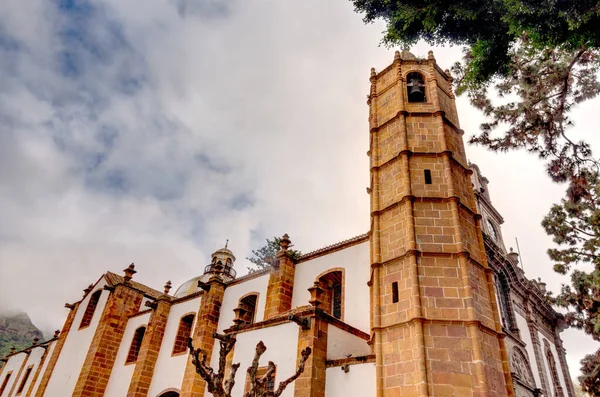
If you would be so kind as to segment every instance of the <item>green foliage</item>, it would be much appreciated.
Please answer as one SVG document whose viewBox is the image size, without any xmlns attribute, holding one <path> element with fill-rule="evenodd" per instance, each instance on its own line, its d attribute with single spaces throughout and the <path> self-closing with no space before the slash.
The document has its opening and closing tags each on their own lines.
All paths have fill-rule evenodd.
<svg viewBox="0 0 600 397">
<path fill-rule="evenodd" d="M 591 396 L 600 396 L 600 349 L 594 353 L 585 356 L 581 361 L 582 366 L 581 371 L 582 375 L 578 379 L 580 383 L 582 391 L 589 394 Z"/>
<path fill-rule="evenodd" d="M 572 193 L 559 204 L 554 205 L 542 222 L 544 229 L 559 247 L 548 249 L 548 255 L 554 262 L 554 271 L 563 274 L 571 273 L 571 285 L 563 285 L 559 294 L 550 300 L 555 304 L 566 309 L 565 319 L 570 326 L 584 331 L 600 342 L 600 258 L 599 254 L 600 248 L 600 178 L 598 173 L 585 171 L 583 175 L 584 186 L 574 200 Z M 582 375 L 579 379 L 584 390 L 593 395 L 600 395 L 600 350 L 594 354 L 587 355 L 582 362 Z M 572 270 L 573 266 L 582 263 L 589 264 L 592 268 L 588 271 Z"/>
<path fill-rule="evenodd" d="M 272 240 L 266 239 L 266 245 L 257 250 L 252 250 L 253 257 L 246 259 L 253 263 L 256 266 L 247 268 L 250 274 L 273 267 L 273 265 L 276 260 L 275 258 L 278 251 L 280 250 L 281 238 L 275 237 Z M 297 260 L 303 254 L 297 250 L 288 249 L 288 252 L 293 260 Z"/>
<path fill-rule="evenodd" d="M 588 188 L 587 193 L 578 200 L 563 199 L 560 204 L 554 205 L 547 216 L 542 220 L 542 226 L 559 247 L 548 249 L 548 255 L 554 262 L 554 270 L 559 273 L 566 274 L 571 270 L 573 265 L 581 263 L 589 263 L 593 267 L 590 272 L 575 270 L 571 272 L 571 285 L 563 285 L 560 294 L 552 300 L 557 305 L 567 309 L 566 319 L 569 325 L 582 330 L 589 334 L 596 340 L 600 341 L 600 259 L 599 255 L 600 249 L 600 179 L 597 173 L 587 174 Z"/>
<path fill-rule="evenodd" d="M 525 34 L 538 49 L 564 46 L 568 49 L 574 50 L 582 46 L 593 48 L 600 48 L 600 36 L 597 32 L 597 27 L 600 22 L 599 2 L 592 0 L 554 1 L 548 0 L 458 0 L 454 1 L 436 0 L 352 0 L 356 11 L 364 15 L 363 19 L 366 24 L 381 19 L 387 24 L 382 41 L 387 46 L 397 45 L 404 46 L 414 45 L 418 40 L 424 40 L 433 45 L 454 44 L 467 46 L 471 49 L 474 64 L 470 69 L 470 79 L 474 82 L 486 82 L 495 76 L 507 73 L 510 59 L 510 49 L 516 46 Z"/>
</svg>

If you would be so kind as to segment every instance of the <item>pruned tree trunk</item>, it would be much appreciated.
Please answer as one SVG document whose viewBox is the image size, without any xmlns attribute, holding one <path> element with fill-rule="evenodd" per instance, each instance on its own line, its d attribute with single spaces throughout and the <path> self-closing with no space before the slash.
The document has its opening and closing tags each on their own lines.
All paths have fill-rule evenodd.
<svg viewBox="0 0 600 397">
<path fill-rule="evenodd" d="M 188 341 L 188 344 L 192 358 L 192 362 L 196 368 L 196 371 L 207 384 L 207 391 L 216 397 L 231 397 L 231 393 L 235 383 L 235 376 L 240 364 L 231 364 L 230 371 L 227 381 L 225 375 L 227 364 L 227 356 L 233 348 L 236 342 L 235 336 L 231 335 L 223 335 L 215 333 L 212 336 L 220 342 L 219 359 L 219 366 L 216 373 L 206 362 L 208 356 L 200 349 L 194 349 L 191 337 Z M 268 390 L 268 380 L 274 374 L 276 366 L 273 362 L 269 362 L 267 372 L 262 376 L 257 376 L 260 358 L 267 349 L 261 340 L 256 346 L 255 355 L 251 365 L 247 371 L 250 383 L 250 390 L 244 394 L 244 397 L 279 397 L 290 383 L 297 379 L 304 372 L 305 363 L 311 353 L 310 347 L 305 348 L 301 353 L 301 359 L 295 374 L 283 381 L 279 383 L 277 390 L 271 391 Z"/>
</svg>

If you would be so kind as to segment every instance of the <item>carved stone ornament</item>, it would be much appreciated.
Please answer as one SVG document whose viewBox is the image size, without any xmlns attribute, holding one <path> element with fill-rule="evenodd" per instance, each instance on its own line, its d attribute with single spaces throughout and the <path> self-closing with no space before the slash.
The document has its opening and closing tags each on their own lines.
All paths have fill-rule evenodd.
<svg viewBox="0 0 600 397">
<path fill-rule="evenodd" d="M 534 386 L 533 376 L 529 362 L 527 358 L 521 350 L 515 347 L 511 348 L 510 362 L 512 371 L 514 372 L 521 381 L 529 385 Z"/>
</svg>

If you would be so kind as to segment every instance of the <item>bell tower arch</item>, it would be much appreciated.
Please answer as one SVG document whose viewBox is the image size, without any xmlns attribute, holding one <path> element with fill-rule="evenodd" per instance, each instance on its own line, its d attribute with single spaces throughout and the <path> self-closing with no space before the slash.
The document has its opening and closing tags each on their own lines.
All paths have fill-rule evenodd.
<svg viewBox="0 0 600 397">
<path fill-rule="evenodd" d="M 492 271 L 487 265 L 480 224 L 481 218 L 477 211 L 460 127 L 449 73 L 439 68 L 431 51 L 426 59 L 418 59 L 408 51 L 396 52 L 394 62 L 378 74 L 372 68 L 369 101 L 370 148 L 371 252 L 371 324 L 377 371 L 377 396 L 513 396 L 512 381 L 494 294 Z"/>
</svg>

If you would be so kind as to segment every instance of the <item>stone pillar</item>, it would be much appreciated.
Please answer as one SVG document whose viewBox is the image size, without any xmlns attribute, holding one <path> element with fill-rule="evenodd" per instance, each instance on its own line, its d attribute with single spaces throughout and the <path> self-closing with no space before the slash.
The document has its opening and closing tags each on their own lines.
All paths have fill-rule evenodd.
<svg viewBox="0 0 600 397">
<path fill-rule="evenodd" d="M 130 276 L 126 276 L 124 284 L 117 284 L 109 296 L 82 368 L 72 397 L 103 397 L 116 357 L 129 317 L 138 311 L 144 296 L 143 292 L 133 288 L 129 284 Z"/>
<path fill-rule="evenodd" d="M 66 305 L 70 310 L 62 330 L 58 336 L 55 332 L 55 346 L 54 346 L 46 369 L 42 376 L 40 384 L 35 395 L 37 397 L 43 397 L 54 368 L 59 357 L 72 325 L 76 313 L 79 306 L 79 302 L 72 305 L 68 304 Z"/>
<path fill-rule="evenodd" d="M 452 77 L 438 67 L 432 53 L 425 59 L 418 59 L 408 51 L 396 52 L 394 63 L 379 73 L 371 70 L 369 104 L 371 186 L 368 190 L 371 198 L 371 321 L 373 346 L 376 357 L 377 397 L 454 395 L 459 396 L 502 397 L 514 395 L 508 360 L 491 278 L 492 271 L 487 264 L 470 176 L 472 172 L 468 167 L 452 89 Z M 414 91 L 419 91 L 424 101 L 412 101 Z"/>
<path fill-rule="evenodd" d="M 221 307 L 223 300 L 225 289 L 225 284 L 219 275 L 215 275 L 210 278 L 206 284 L 208 290 L 203 294 L 192 339 L 195 348 L 199 348 L 207 354 L 207 362 L 210 363 L 215 343 L 215 339 L 212 335 L 217 331 Z M 192 362 L 191 356 L 189 356 L 186 366 L 180 394 L 181 397 L 203 397 L 205 393 L 206 384 L 196 372 L 196 369 Z"/>
<path fill-rule="evenodd" d="M 265 320 L 275 317 L 290 310 L 292 305 L 292 296 L 295 272 L 295 265 L 288 250 L 291 244 L 289 237 L 286 233 L 281 239 L 281 249 L 276 256 L 277 262 L 271 272 L 267 289 L 265 313 Z"/>
<path fill-rule="evenodd" d="M 304 372 L 294 381 L 294 397 L 325 397 L 326 371 L 327 343 L 328 323 L 324 320 L 320 318 L 316 312 L 310 317 L 310 329 L 305 329 L 301 328 L 299 331 L 299 336 L 297 354 L 297 362 L 299 362 L 301 357 L 300 352 L 307 347 L 311 348 L 312 352 L 306 362 Z"/>
<path fill-rule="evenodd" d="M 165 293 L 160 296 L 157 300 L 149 305 L 153 310 L 149 320 L 145 334 L 142 343 L 130 385 L 128 390 L 127 397 L 147 397 L 161 345 L 163 340 L 171 306 L 171 298 L 167 295 L 168 291 L 166 288 Z"/>
</svg>

